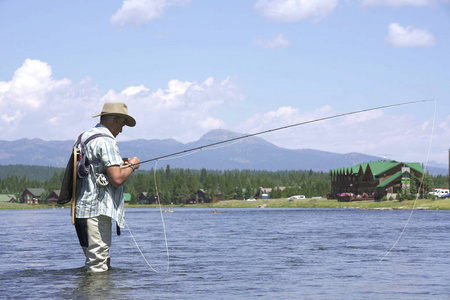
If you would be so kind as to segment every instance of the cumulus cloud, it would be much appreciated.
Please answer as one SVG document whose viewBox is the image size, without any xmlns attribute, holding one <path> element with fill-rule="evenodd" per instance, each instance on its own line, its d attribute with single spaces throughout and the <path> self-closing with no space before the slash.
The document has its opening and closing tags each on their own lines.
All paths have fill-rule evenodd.
<svg viewBox="0 0 450 300">
<path fill-rule="evenodd" d="M 259 0 L 254 6 L 255 11 L 262 16 L 272 21 L 287 22 L 297 22 L 309 18 L 313 19 L 315 21 L 319 21 L 327 16 L 337 7 L 339 0 Z"/>
<path fill-rule="evenodd" d="M 65 79 L 57 81 L 52 79 L 51 76 L 52 71 L 49 65 L 43 62 L 37 60 L 27 59 L 21 67 L 15 72 L 11 81 L 9 82 L 0 82 L 0 107 L 10 106 L 13 105 L 18 108 L 35 109 L 39 108 L 43 103 L 42 95 L 47 92 L 56 90 L 64 87 L 70 84 L 69 80 Z M 14 103 L 10 102 L 11 97 L 15 99 Z"/>
<path fill-rule="evenodd" d="M 190 0 L 124 0 L 122 6 L 110 19 L 111 24 L 116 24 L 122 27 L 129 26 L 134 26 L 138 27 L 146 25 L 149 22 L 162 16 L 167 8 L 173 6 L 186 6 L 192 1 Z"/>
<path fill-rule="evenodd" d="M 98 91 L 90 86 L 90 82 L 87 77 L 78 84 L 74 84 L 68 79 L 56 79 L 52 77 L 52 68 L 46 63 L 38 60 L 26 59 L 23 65 L 16 70 L 10 81 L 0 81 L 0 138 L 9 140 L 26 138 L 52 138 L 67 139 L 67 132 L 74 134 L 74 128 L 85 120 L 85 111 L 93 107 L 98 99 Z"/>
<path fill-rule="evenodd" d="M 261 38 L 254 41 L 254 44 L 263 48 L 267 48 L 271 49 L 278 48 L 285 48 L 289 46 L 290 46 L 291 42 L 285 38 L 284 32 L 277 35 L 277 36 L 270 40 L 265 39 L 261 39 Z"/>
<path fill-rule="evenodd" d="M 383 6 L 395 7 L 408 6 L 425 6 L 434 4 L 436 2 L 433 0 L 363 0 L 362 4 L 366 7 Z"/>
<path fill-rule="evenodd" d="M 190 81 L 183 81 L 176 79 L 170 80 L 165 88 L 160 88 L 154 91 L 149 90 L 143 86 L 129 87 L 121 92 L 109 91 L 102 97 L 102 101 L 121 101 L 129 103 L 129 107 L 138 107 L 133 113 L 138 123 L 136 132 L 131 131 L 126 135 L 131 138 L 173 138 L 183 142 L 188 142 L 198 138 L 207 131 L 226 126 L 220 115 L 221 108 L 234 105 L 243 99 L 243 95 L 233 79 L 229 77 L 219 81 L 211 77 L 202 82 Z"/>
<path fill-rule="evenodd" d="M 392 23 L 389 25 L 388 32 L 387 41 L 389 45 L 396 48 L 405 47 L 431 47 L 435 45 L 435 39 L 433 35 L 427 31 L 422 29 L 417 29 L 411 26 L 403 27 L 397 23 Z"/>
<path fill-rule="evenodd" d="M 169 81 L 166 86 L 153 91 L 143 85 L 130 86 L 120 91 L 110 90 L 102 94 L 87 77 L 75 85 L 70 79 L 56 79 L 52 77 L 52 69 L 46 62 L 28 59 L 17 70 L 10 81 L 0 82 L 0 139 L 9 140 L 24 138 L 37 138 L 59 140 L 73 139 L 81 132 L 94 125 L 99 120 L 91 118 L 93 114 L 100 112 L 104 102 L 122 101 L 128 104 L 130 114 L 137 119 L 137 126 L 131 130 L 124 129 L 125 134 L 121 135 L 118 139 L 157 138 L 174 138 L 183 142 L 188 142 L 198 138 L 207 131 L 225 126 L 220 113 L 223 107 L 234 105 L 243 99 L 243 95 L 233 78 L 229 77 L 219 81 L 211 77 L 201 82 L 174 79 Z"/>
</svg>

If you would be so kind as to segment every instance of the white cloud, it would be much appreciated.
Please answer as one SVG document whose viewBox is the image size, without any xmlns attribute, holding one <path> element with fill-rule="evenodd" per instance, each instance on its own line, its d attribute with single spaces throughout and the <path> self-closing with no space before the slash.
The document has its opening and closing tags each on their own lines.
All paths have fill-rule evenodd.
<svg viewBox="0 0 450 300">
<path fill-rule="evenodd" d="M 183 142 L 189 142 L 198 138 L 207 131 L 226 126 L 220 115 L 221 108 L 232 105 L 238 101 L 242 100 L 243 96 L 233 79 L 228 77 L 220 82 L 211 77 L 202 82 L 193 82 L 174 79 L 169 81 L 166 88 L 160 88 L 155 91 L 151 91 L 143 86 L 137 87 L 130 87 L 118 93 L 112 90 L 102 97 L 102 101 L 122 101 L 128 103 L 130 114 L 134 106 L 133 115 L 137 121 L 136 130 L 130 130 L 127 134 L 127 138 L 173 138 Z"/>
<path fill-rule="evenodd" d="M 396 159 L 404 161 L 414 161 L 425 162 L 431 135 L 431 127 L 427 121 L 421 121 L 414 116 L 404 114 L 400 111 L 395 112 L 391 109 L 389 115 L 383 110 L 379 110 L 319 121 L 318 120 L 345 113 L 339 112 L 328 105 L 311 112 L 305 112 L 293 107 L 281 107 L 273 111 L 259 112 L 241 124 L 237 124 L 235 131 L 251 134 L 276 128 L 297 124 L 302 124 L 300 125 L 258 136 L 281 147 L 292 149 L 316 149 L 330 152 L 341 153 L 359 152 L 381 157 L 387 153 L 391 159 Z M 426 113 L 428 107 L 424 106 L 422 112 Z M 441 127 L 448 127 L 447 124 L 441 124 Z M 434 133 L 444 136 L 445 133 Z"/>
<path fill-rule="evenodd" d="M 374 111 L 358 113 L 346 116 L 342 119 L 342 123 L 346 125 L 353 125 L 358 126 L 358 123 L 362 123 L 373 120 L 381 118 L 383 115 L 383 111 L 381 110 L 374 110 Z"/>
<path fill-rule="evenodd" d="M 291 45 L 290 41 L 286 39 L 284 34 L 280 32 L 280 34 L 271 40 L 259 39 L 255 40 L 254 44 L 263 48 L 267 48 L 271 49 L 278 48 L 285 48 Z"/>
<path fill-rule="evenodd" d="M 31 138 L 72 139 L 70 133 L 75 134 L 80 129 L 73 130 L 88 119 L 84 111 L 97 106 L 99 98 L 96 89 L 89 86 L 90 80 L 86 79 L 75 85 L 68 79 L 57 80 L 52 77 L 52 68 L 46 63 L 38 60 L 26 59 L 23 65 L 16 70 L 10 81 L 0 82 L 0 139 L 14 140 L 27 137 Z"/>
<path fill-rule="evenodd" d="M 61 88 L 70 84 L 69 80 L 65 79 L 57 81 L 52 79 L 51 76 L 52 70 L 47 64 L 38 60 L 26 59 L 23 65 L 15 72 L 11 81 L 7 82 L 0 82 L 0 107 L 9 106 L 14 106 L 18 108 L 33 109 L 38 109 L 43 103 L 42 94 Z M 10 102 L 12 98 L 15 102 Z"/>
<path fill-rule="evenodd" d="M 124 0 L 121 8 L 111 17 L 110 22 L 114 24 L 117 24 L 123 27 L 126 26 L 137 26 L 137 27 L 146 25 L 149 22 L 160 17 L 164 14 L 165 9 L 171 6 L 184 6 L 189 4 L 192 0 L 171 0 L 173 1 L 165 0 Z"/>
<path fill-rule="evenodd" d="M 198 120 L 198 124 L 205 130 L 208 131 L 214 129 L 223 128 L 225 125 L 224 121 L 221 120 L 216 118 L 211 117 L 207 117 L 207 118 Z"/>
<path fill-rule="evenodd" d="M 298 124 L 325 117 L 331 112 L 331 106 L 326 106 L 322 107 L 312 112 L 308 112 L 300 113 L 298 109 L 290 106 L 285 106 L 273 111 L 264 112 L 260 112 L 252 116 L 245 121 L 237 126 L 237 131 L 245 131 L 242 133 L 254 133 L 292 125 L 294 124 Z M 279 140 L 278 137 L 288 135 L 293 130 L 281 131 L 277 131 L 275 140 Z M 297 143 L 292 143 L 291 139 L 288 138 L 290 146 L 299 144 Z M 285 142 L 280 144 L 286 146 Z"/>
<path fill-rule="evenodd" d="M 243 94 L 231 76 L 219 81 L 209 76 L 204 82 L 173 80 L 169 81 L 166 87 L 152 91 L 143 85 L 128 87 L 118 92 L 111 90 L 102 94 L 87 77 L 75 85 L 68 79 L 59 80 L 52 77 L 52 69 L 46 62 L 28 59 L 17 70 L 10 81 L 0 81 L 0 139 L 9 140 L 24 138 L 37 138 L 59 140 L 73 139 L 76 135 L 94 125 L 98 120 L 91 117 L 94 113 L 100 113 L 103 103 L 111 101 L 122 101 L 127 103 L 131 115 L 137 119 L 137 126 L 131 130 L 124 129 L 125 134 L 118 137 L 122 139 L 153 138 L 174 138 L 183 142 L 189 142 L 196 139 L 209 130 L 225 126 L 221 114 L 223 108 L 234 105 L 243 99 Z"/>
<path fill-rule="evenodd" d="M 133 86 L 129 87 L 122 91 L 123 94 L 127 96 L 131 96 L 136 95 L 141 93 L 145 93 L 149 92 L 149 89 L 145 88 L 145 86 L 141 85 L 139 86 Z"/>
<path fill-rule="evenodd" d="M 339 0 L 259 0 L 254 6 L 255 11 L 262 16 L 270 20 L 284 22 L 297 22 L 311 17 L 314 21 L 319 21 L 327 16 L 337 7 Z"/>
<path fill-rule="evenodd" d="M 104 102 L 115 101 L 122 101 L 128 104 L 130 114 L 137 119 L 137 126 L 131 130 L 125 129 L 118 139 L 157 138 L 174 138 L 183 142 L 189 142 L 199 138 L 205 131 L 226 126 L 220 115 L 223 107 L 231 106 L 244 98 L 234 79 L 230 77 L 220 80 L 209 77 L 204 82 L 186 81 L 175 79 L 169 81 L 166 87 L 152 91 L 143 85 L 128 87 L 119 92 L 110 89 L 106 94 L 101 94 L 87 77 L 76 85 L 67 79 L 58 80 L 52 77 L 51 67 L 45 62 L 27 59 L 23 65 L 15 72 L 10 81 L 0 83 L 0 139 L 9 140 L 24 138 L 39 138 L 49 140 L 72 140 L 81 132 L 94 125 L 99 120 L 91 118 L 93 114 L 100 112 Z"/>
<path fill-rule="evenodd" d="M 435 39 L 433 35 L 427 31 L 422 29 L 416 29 L 410 26 L 406 27 L 406 28 L 401 26 L 397 23 L 392 23 L 389 25 L 388 32 L 387 41 L 391 46 L 396 48 L 405 47 L 431 47 L 435 45 Z"/>
<path fill-rule="evenodd" d="M 404 6 L 426 6 L 434 4 L 436 2 L 433 0 L 363 0 L 362 4 L 366 7 L 381 6 L 399 7 Z"/>
</svg>

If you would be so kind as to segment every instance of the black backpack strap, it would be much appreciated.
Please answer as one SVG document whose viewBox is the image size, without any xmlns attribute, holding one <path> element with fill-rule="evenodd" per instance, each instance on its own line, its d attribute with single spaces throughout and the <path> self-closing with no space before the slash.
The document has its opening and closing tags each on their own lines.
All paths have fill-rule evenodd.
<svg viewBox="0 0 450 300">
<path fill-rule="evenodd" d="M 91 141 L 93 139 L 100 137 L 106 137 L 113 138 L 110 135 L 101 133 L 98 133 L 93 135 L 89 137 L 88 137 L 84 143 L 85 145 Z"/>
<path fill-rule="evenodd" d="M 84 132 L 80 134 L 78 138 L 75 146 L 77 147 L 81 144 L 81 140 L 84 133 Z"/>
</svg>

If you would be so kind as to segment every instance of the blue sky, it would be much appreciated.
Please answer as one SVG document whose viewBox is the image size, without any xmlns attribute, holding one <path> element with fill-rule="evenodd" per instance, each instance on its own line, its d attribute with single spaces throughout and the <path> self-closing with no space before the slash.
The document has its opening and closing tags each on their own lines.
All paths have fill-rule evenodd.
<svg viewBox="0 0 450 300">
<path fill-rule="evenodd" d="M 353 111 L 403 102 L 430 99 L 434 101 L 376 111 L 303 126 L 260 136 L 278 146 L 294 149 L 308 148 L 341 153 L 358 152 L 405 161 L 425 162 L 432 137 L 430 161 L 447 164 L 450 135 L 449 71 L 450 67 L 450 0 L 264 0 L 240 1 L 172 0 L 22 1 L 0 0 L 1 63 L 0 68 L 0 139 L 40 138 L 46 140 L 71 140 L 97 122 L 90 115 L 100 112 L 104 101 L 122 101 L 128 104 L 130 113 L 138 120 L 136 128 L 125 128 L 118 140 L 173 138 L 182 142 L 194 141 L 212 129 L 220 128 L 243 133 L 252 133 L 277 127 Z"/>
</svg>

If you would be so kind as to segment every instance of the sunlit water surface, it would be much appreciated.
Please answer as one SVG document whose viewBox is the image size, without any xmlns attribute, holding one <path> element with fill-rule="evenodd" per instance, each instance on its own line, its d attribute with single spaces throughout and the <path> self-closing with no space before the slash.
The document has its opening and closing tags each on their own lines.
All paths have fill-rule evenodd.
<svg viewBox="0 0 450 300">
<path fill-rule="evenodd" d="M 127 208 L 126 219 L 131 232 L 154 271 L 144 260 L 127 229 L 122 229 L 121 237 L 114 235 L 111 251 L 113 270 L 100 274 L 87 274 L 83 268 L 83 256 L 67 209 L 23 210 L 0 210 L 0 299 L 31 299 L 41 298 L 58 299 L 277 299 L 450 299 L 450 211 L 415 211 L 399 242 L 384 259 L 380 261 L 397 240 L 410 215 L 410 211 L 388 211 L 340 209 L 222 209 L 215 215 L 210 208 L 175 208 L 175 213 L 163 213 L 169 251 L 168 260 L 161 215 L 158 208 Z"/>
</svg>

